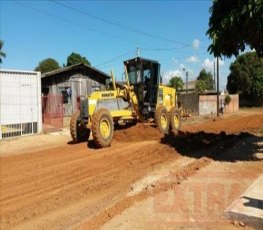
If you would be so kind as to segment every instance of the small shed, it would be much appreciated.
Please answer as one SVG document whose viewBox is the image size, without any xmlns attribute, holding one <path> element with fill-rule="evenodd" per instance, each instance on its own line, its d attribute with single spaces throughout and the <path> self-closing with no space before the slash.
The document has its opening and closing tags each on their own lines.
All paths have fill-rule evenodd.
<svg viewBox="0 0 263 230">
<path fill-rule="evenodd" d="M 41 87 L 40 72 L 30 71 L 10 70 L 6 70 L 2 69 L 0 72 L 0 139 L 33 134 L 42 132 L 41 100 Z"/>
<path fill-rule="evenodd" d="M 57 70 L 42 74 L 41 80 L 42 84 L 42 97 L 53 96 L 62 96 L 63 106 L 63 116 L 66 117 L 71 116 L 73 112 L 77 110 L 79 106 L 80 97 L 83 96 L 90 95 L 93 91 L 98 90 L 102 90 L 106 88 L 106 82 L 108 78 L 109 80 L 111 76 L 93 67 L 83 63 L 78 64 L 63 68 Z"/>
</svg>

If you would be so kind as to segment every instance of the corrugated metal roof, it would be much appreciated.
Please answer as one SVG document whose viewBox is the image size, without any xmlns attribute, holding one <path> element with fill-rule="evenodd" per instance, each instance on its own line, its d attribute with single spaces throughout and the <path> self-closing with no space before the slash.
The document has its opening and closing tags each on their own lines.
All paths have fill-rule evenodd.
<svg viewBox="0 0 263 230">
<path fill-rule="evenodd" d="M 111 78 L 111 76 L 95 68 L 84 63 L 81 63 L 77 64 L 70 66 L 59 69 L 45 73 L 42 74 L 41 78 L 50 77 L 64 72 L 77 69 L 81 67 L 85 68 L 98 73 L 106 78 Z"/>
</svg>

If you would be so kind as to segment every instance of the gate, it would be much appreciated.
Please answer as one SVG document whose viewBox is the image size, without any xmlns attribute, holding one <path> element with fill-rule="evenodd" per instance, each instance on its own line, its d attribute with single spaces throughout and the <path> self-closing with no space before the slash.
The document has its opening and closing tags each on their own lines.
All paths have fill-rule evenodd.
<svg viewBox="0 0 263 230">
<path fill-rule="evenodd" d="M 44 132 L 53 131 L 61 130 L 63 127 L 63 99 L 61 95 L 50 95 L 46 96 L 42 96 L 42 113 L 43 127 Z"/>
<path fill-rule="evenodd" d="M 31 135 L 42 132 L 41 109 L 41 87 L 40 72 L 27 71 L 5 70 L 0 70 L 0 139 L 9 138 L 28 135 Z"/>
</svg>

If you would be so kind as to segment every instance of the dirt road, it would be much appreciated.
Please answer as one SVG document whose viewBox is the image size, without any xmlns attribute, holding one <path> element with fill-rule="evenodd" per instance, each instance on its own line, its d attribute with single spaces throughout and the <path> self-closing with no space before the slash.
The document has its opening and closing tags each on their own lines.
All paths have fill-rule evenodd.
<svg viewBox="0 0 263 230">
<path fill-rule="evenodd" d="M 0 209 L 1 229 L 63 229 L 67 228 L 86 229 L 132 229 L 137 228 L 148 229 L 154 223 L 155 229 L 166 229 L 172 226 L 182 227 L 190 223 L 192 227 L 201 226 L 211 227 L 214 223 L 201 216 L 196 216 L 197 212 L 191 213 L 188 208 L 187 216 L 177 216 L 176 220 L 171 218 L 175 216 L 175 210 L 170 208 L 168 200 L 163 198 L 180 189 L 205 182 L 213 183 L 220 182 L 227 194 L 227 199 L 219 200 L 217 196 L 212 196 L 217 206 L 211 210 L 227 228 L 235 227 L 223 217 L 223 210 L 242 193 L 256 177 L 263 172 L 263 166 L 260 158 L 262 154 L 263 138 L 263 111 L 259 110 L 255 112 L 239 114 L 218 119 L 209 118 L 196 122 L 186 122 L 179 136 L 163 136 L 153 127 L 149 124 L 139 124 L 133 128 L 116 130 L 112 147 L 105 149 L 94 149 L 92 142 L 73 145 L 65 142 L 65 136 L 52 136 L 58 139 L 57 146 L 37 145 L 37 149 L 33 146 L 26 152 L 23 147 L 19 155 L 21 146 L 13 147 L 21 140 L 2 143 L 0 163 L 1 167 Z M 203 205 L 199 207 L 199 213 L 207 212 L 208 208 L 207 202 L 200 201 Z M 190 193 L 185 193 L 187 203 L 194 203 Z M 7 144 L 12 145 L 13 153 L 7 150 L 8 154 L 3 153 Z M 206 189 L 203 196 L 210 196 Z M 203 175 L 210 175 L 209 180 Z M 181 204 L 173 206 L 185 207 Z M 222 180 L 227 175 L 228 180 Z"/>
</svg>

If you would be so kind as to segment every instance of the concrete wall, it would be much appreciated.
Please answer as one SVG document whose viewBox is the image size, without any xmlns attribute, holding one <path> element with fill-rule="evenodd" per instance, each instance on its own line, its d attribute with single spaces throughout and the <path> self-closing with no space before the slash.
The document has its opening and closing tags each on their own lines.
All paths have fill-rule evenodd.
<svg viewBox="0 0 263 230">
<path fill-rule="evenodd" d="M 230 95 L 231 99 L 231 100 L 230 104 L 225 106 L 225 112 L 228 113 L 235 112 L 239 111 L 239 95 L 237 94 L 233 95 Z"/>
<path fill-rule="evenodd" d="M 217 96 L 215 95 L 200 95 L 199 98 L 199 115 L 207 115 L 216 114 L 217 112 Z"/>
<path fill-rule="evenodd" d="M 215 95 L 207 95 L 187 94 L 181 94 L 177 96 L 177 101 L 181 103 L 182 106 L 187 112 L 190 111 L 192 115 L 206 115 L 217 114 L 217 96 Z M 230 95 L 231 99 L 231 100 L 230 104 L 225 106 L 224 111 L 225 113 L 229 113 L 236 112 L 239 110 L 239 97 L 236 93 L 235 95 Z M 226 95 L 220 95 L 219 100 L 224 100 Z"/>
<path fill-rule="evenodd" d="M 215 95 L 200 95 L 199 98 L 199 115 L 207 115 L 216 114 L 217 112 L 217 96 Z M 239 99 L 238 95 L 230 95 L 231 99 L 231 100 L 230 104 L 225 106 L 224 111 L 226 113 L 237 112 L 239 109 Z M 225 95 L 220 95 L 219 100 L 220 102 L 225 99 Z M 218 104 L 220 104 L 219 106 L 222 104 L 220 103 Z"/>
</svg>

